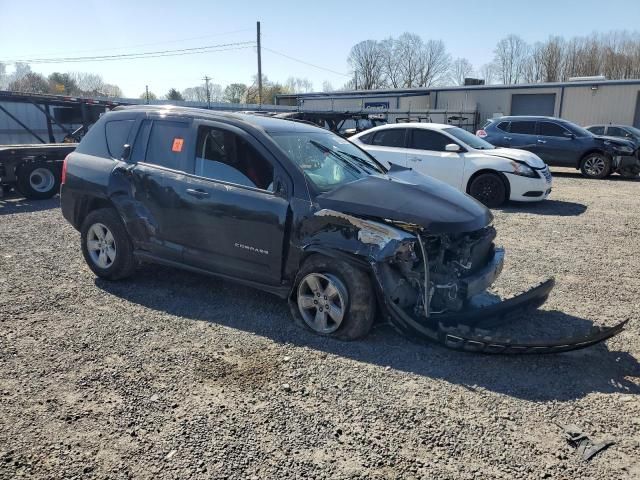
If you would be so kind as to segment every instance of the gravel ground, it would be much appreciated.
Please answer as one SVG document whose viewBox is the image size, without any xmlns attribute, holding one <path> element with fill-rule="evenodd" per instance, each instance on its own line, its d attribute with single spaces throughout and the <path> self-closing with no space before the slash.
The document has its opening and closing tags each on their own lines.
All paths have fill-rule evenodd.
<svg viewBox="0 0 640 480">
<path fill-rule="evenodd" d="M 142 267 L 134 279 L 113 284 L 96 279 L 85 265 L 79 249 L 79 234 L 62 219 L 57 200 L 34 202 L 11 198 L 0 202 L 0 478 L 257 478 L 618 479 L 640 479 L 640 325 L 638 318 L 640 283 L 640 182 L 617 180 L 589 181 L 567 172 L 557 174 L 553 198 L 537 205 L 513 205 L 495 212 L 499 243 L 507 246 L 507 264 L 497 289 L 510 295 L 553 273 L 559 283 L 543 311 L 527 319 L 544 333 L 632 319 L 626 331 L 604 345 L 568 354 L 520 358 L 481 356 L 410 343 L 382 324 L 364 342 L 342 343 L 316 337 L 293 326 L 285 303 L 269 295 L 215 279 L 152 266 Z M 586 463 L 564 439 L 560 425 L 575 424 L 596 440 L 612 438 L 616 444 Z"/>
</svg>

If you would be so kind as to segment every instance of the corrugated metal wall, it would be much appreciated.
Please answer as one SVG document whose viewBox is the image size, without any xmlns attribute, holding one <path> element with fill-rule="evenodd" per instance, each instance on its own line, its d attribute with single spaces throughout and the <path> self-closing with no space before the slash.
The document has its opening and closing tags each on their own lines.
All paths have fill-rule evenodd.
<svg viewBox="0 0 640 480">
<path fill-rule="evenodd" d="M 561 117 L 579 124 L 585 126 L 597 123 L 615 123 L 633 125 L 636 103 L 640 89 L 640 85 L 599 85 L 597 89 L 593 89 L 589 86 L 573 87 L 565 87 L 564 99 Z"/>
</svg>

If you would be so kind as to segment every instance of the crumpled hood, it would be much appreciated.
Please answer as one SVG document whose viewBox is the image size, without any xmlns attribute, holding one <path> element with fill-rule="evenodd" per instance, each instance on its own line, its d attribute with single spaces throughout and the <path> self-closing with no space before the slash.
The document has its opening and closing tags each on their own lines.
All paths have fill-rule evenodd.
<svg viewBox="0 0 640 480">
<path fill-rule="evenodd" d="M 490 224 L 493 219 L 491 212 L 483 205 L 471 197 L 444 183 L 411 170 L 393 164 L 387 175 L 371 175 L 341 186 L 329 192 L 319 195 L 316 199 L 321 208 L 330 209 L 357 216 L 392 220 L 420 225 L 432 233 L 462 233 L 480 229 Z"/>
<path fill-rule="evenodd" d="M 523 162 L 534 168 L 543 168 L 545 165 L 544 161 L 534 153 L 525 150 L 509 148 L 497 148 L 492 150 L 483 150 L 480 152 L 484 155 L 488 155 Z"/>
<path fill-rule="evenodd" d="M 599 135 L 593 135 L 596 139 L 603 143 L 607 142 L 609 144 L 613 146 L 627 146 L 635 149 L 636 147 L 635 143 L 631 140 L 623 138 Z"/>
</svg>

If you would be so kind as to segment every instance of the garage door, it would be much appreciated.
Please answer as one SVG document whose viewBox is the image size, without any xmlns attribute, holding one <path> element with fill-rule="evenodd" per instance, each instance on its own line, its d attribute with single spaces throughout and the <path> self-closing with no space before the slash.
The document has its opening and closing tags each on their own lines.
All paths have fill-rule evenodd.
<svg viewBox="0 0 640 480">
<path fill-rule="evenodd" d="M 511 115 L 531 115 L 554 116 L 555 112 L 555 93 L 550 94 L 512 94 Z"/>
</svg>

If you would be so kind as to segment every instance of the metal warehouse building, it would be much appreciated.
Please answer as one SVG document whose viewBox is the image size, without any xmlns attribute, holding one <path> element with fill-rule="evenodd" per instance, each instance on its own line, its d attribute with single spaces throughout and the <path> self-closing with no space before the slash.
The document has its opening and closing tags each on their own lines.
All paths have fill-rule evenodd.
<svg viewBox="0 0 640 480">
<path fill-rule="evenodd" d="M 457 123 L 462 119 L 474 119 L 464 124 L 468 127 L 482 125 L 486 119 L 506 115 L 542 115 L 560 117 L 584 126 L 597 123 L 618 123 L 640 127 L 640 80 L 608 80 L 594 79 L 589 80 L 555 83 L 508 85 L 489 85 L 431 88 L 364 91 L 346 91 L 327 93 L 315 93 L 277 96 L 276 104 L 296 106 L 303 111 L 373 112 L 386 113 L 389 121 L 401 121 L 407 119 L 445 123 Z"/>
</svg>

